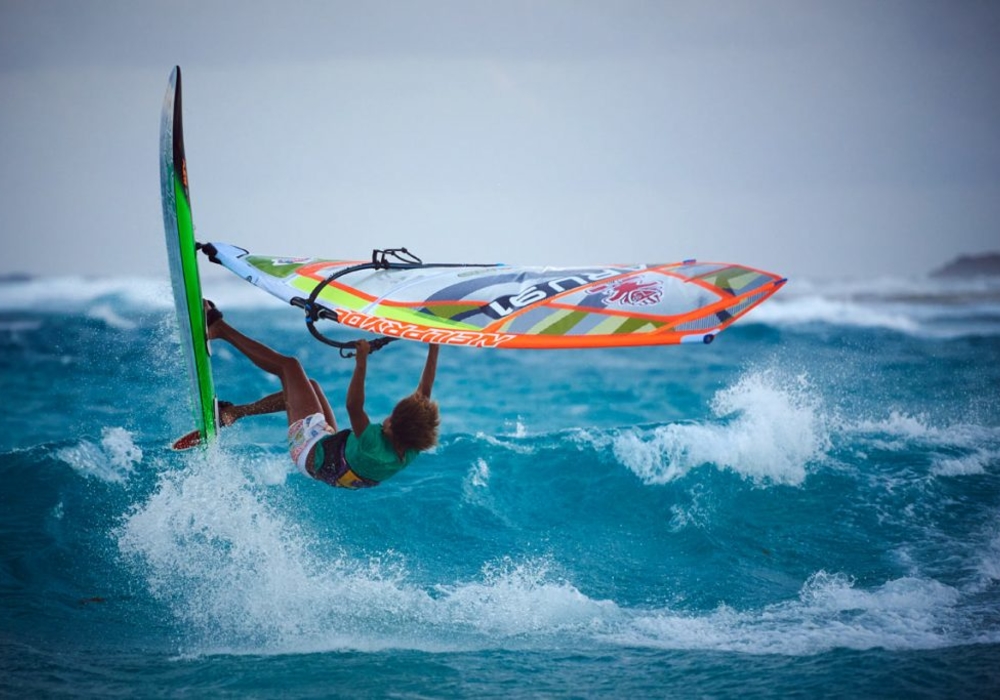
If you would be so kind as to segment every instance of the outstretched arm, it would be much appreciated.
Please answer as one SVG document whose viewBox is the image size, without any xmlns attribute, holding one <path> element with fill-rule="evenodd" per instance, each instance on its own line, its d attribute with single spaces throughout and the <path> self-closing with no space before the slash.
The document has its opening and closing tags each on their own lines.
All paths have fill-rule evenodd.
<svg viewBox="0 0 1000 700">
<path fill-rule="evenodd" d="M 439 348 L 436 344 L 429 345 L 428 354 L 418 387 L 417 393 L 421 394 L 427 398 L 430 398 L 432 389 L 436 374 L 436 370 Z"/>
<path fill-rule="evenodd" d="M 369 342 L 362 340 L 357 343 L 355 350 L 355 368 L 348 389 L 346 400 L 346 405 L 351 425 L 351 429 L 358 438 L 370 424 L 370 420 L 364 408 L 365 400 L 365 382 L 367 366 L 367 358 L 370 351 Z"/>
</svg>

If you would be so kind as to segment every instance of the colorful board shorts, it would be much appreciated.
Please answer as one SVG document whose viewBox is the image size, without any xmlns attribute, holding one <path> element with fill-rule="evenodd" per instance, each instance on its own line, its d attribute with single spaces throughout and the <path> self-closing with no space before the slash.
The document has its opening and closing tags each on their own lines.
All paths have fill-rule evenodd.
<svg viewBox="0 0 1000 700">
<path fill-rule="evenodd" d="M 311 463 L 307 462 L 306 467 L 314 478 L 334 487 L 352 489 L 367 488 L 378 486 L 379 482 L 362 477 L 353 471 L 345 456 L 345 447 L 352 430 L 344 430 L 334 435 L 323 438 L 316 445 Z"/>
<path fill-rule="evenodd" d="M 290 454 L 293 461 L 300 470 L 308 476 L 313 476 L 307 468 L 306 461 L 312 448 L 321 440 L 334 434 L 335 430 L 329 425 L 323 413 L 315 413 L 294 422 L 289 426 L 288 435 L 288 442 Z"/>
<path fill-rule="evenodd" d="M 344 448 L 350 429 L 337 432 L 327 422 L 323 413 L 315 413 L 291 424 L 288 431 L 289 449 L 293 461 L 304 474 L 335 487 L 354 489 L 377 486 L 379 482 L 367 479 L 356 474 L 344 458 Z M 312 461 L 308 458 L 314 452 Z"/>
</svg>

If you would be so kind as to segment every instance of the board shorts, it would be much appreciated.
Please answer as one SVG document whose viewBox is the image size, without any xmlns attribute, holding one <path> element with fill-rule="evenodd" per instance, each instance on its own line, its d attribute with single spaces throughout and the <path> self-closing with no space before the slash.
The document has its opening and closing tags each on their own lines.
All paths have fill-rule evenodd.
<svg viewBox="0 0 1000 700">
<path fill-rule="evenodd" d="M 300 470 L 306 475 L 335 487 L 354 489 L 377 486 L 379 482 L 362 477 L 354 472 L 346 460 L 344 452 L 350 430 L 343 430 L 337 433 L 327 422 L 323 413 L 316 413 L 293 423 L 289 428 L 289 448 L 292 459 Z"/>
<path fill-rule="evenodd" d="M 322 439 L 331 435 L 335 432 L 326 420 L 324 413 L 315 413 L 294 422 L 289 426 L 288 435 L 288 442 L 289 450 L 292 460 L 303 473 L 312 476 L 306 466 L 307 459 L 314 446 Z"/>
</svg>

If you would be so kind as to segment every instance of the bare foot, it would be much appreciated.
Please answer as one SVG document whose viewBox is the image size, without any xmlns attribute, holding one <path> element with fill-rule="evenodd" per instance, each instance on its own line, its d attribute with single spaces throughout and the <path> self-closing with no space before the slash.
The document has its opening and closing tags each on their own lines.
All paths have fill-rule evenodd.
<svg viewBox="0 0 1000 700">
<path fill-rule="evenodd" d="M 240 417 L 235 409 L 236 408 L 232 403 L 220 401 L 219 406 L 220 422 L 221 420 L 222 425 L 227 427 L 233 425 L 238 419 Z"/>
</svg>

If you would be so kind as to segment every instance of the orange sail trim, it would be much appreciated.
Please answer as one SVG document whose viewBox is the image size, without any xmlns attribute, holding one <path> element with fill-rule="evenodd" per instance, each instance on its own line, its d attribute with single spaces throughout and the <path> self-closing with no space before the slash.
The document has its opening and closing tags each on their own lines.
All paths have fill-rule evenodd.
<svg viewBox="0 0 1000 700">
<path fill-rule="evenodd" d="M 556 294 L 545 301 L 542 305 L 547 308 L 624 317 L 648 320 L 652 322 L 663 322 L 663 317 L 655 314 L 646 314 L 641 312 L 617 310 L 609 308 L 593 309 L 560 303 L 561 300 L 572 296 L 577 296 L 579 291 L 606 285 L 612 285 L 635 274 L 634 270 L 608 278 L 593 282 L 581 288 L 569 289 Z M 528 307 L 512 312 L 509 316 L 486 327 L 485 330 L 494 331 L 502 328 L 518 317 L 534 311 L 535 307 Z M 650 272 L 655 272 L 682 280 L 681 276 L 673 274 L 664 266 L 646 268 Z M 693 280 L 697 284 L 701 283 L 697 280 Z M 618 343 L 609 343 L 616 346 Z"/>
</svg>

